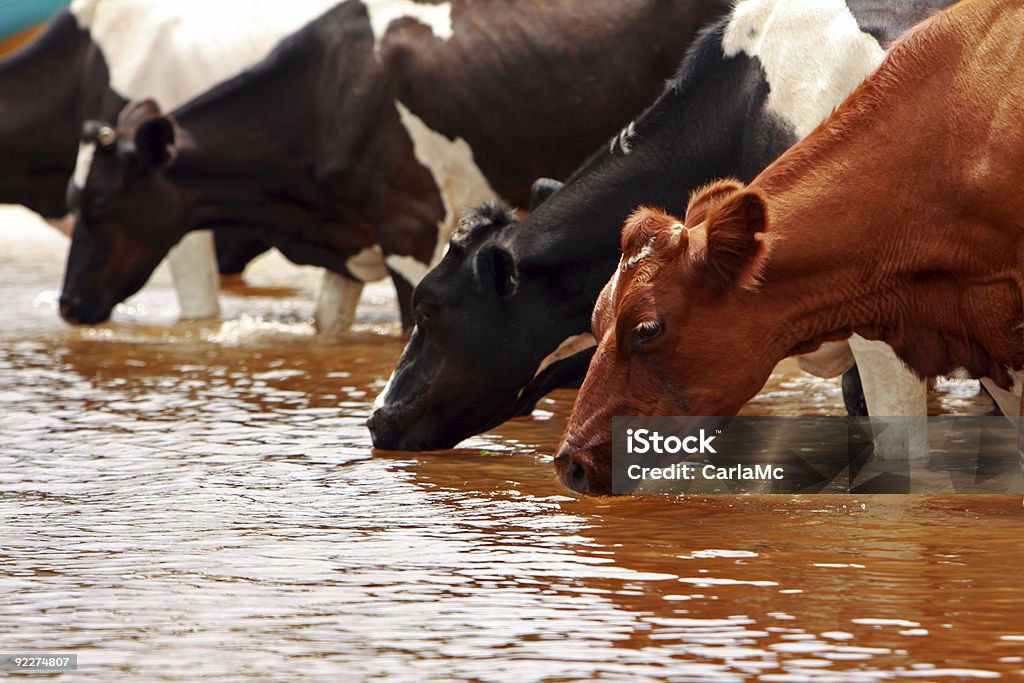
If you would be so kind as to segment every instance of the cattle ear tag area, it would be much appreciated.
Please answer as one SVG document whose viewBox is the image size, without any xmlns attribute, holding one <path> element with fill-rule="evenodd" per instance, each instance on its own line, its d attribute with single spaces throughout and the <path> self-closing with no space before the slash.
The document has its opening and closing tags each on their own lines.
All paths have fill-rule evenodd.
<svg viewBox="0 0 1024 683">
<path fill-rule="evenodd" d="M 111 126 L 101 126 L 96 134 L 96 141 L 99 146 L 105 148 L 110 148 L 117 140 L 117 133 Z"/>
</svg>

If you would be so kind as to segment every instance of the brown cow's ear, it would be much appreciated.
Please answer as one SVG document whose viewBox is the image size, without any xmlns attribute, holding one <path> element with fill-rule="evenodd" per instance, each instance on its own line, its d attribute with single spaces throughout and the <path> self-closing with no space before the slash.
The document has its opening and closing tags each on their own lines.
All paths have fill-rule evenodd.
<svg viewBox="0 0 1024 683">
<path fill-rule="evenodd" d="M 623 227 L 621 238 L 621 247 L 623 254 L 627 259 L 642 251 L 650 242 L 651 238 L 678 222 L 676 218 L 657 208 L 641 206 L 628 217 Z"/>
<path fill-rule="evenodd" d="M 694 227 L 705 221 L 710 208 L 724 200 L 730 195 L 742 191 L 745 187 L 742 182 L 734 178 L 728 178 L 712 182 L 696 190 L 691 194 L 688 204 L 686 213 L 685 224 L 690 227 Z"/>
<path fill-rule="evenodd" d="M 176 132 L 174 120 L 169 116 L 160 116 L 143 122 L 137 127 L 134 138 L 136 154 L 142 168 L 147 171 L 155 171 L 171 165 L 177 156 L 176 143 Z"/>
<path fill-rule="evenodd" d="M 749 189 L 729 197 L 709 210 L 705 222 L 707 237 L 707 252 L 704 263 L 710 278 L 723 287 L 735 283 L 756 257 L 762 244 L 755 235 L 766 230 L 767 210 L 763 197 L 755 191 Z"/>
</svg>

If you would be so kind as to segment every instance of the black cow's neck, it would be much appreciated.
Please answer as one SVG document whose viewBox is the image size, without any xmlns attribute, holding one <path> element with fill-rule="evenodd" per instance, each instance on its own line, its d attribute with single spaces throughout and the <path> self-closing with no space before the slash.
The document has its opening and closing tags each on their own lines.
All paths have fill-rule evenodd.
<svg viewBox="0 0 1024 683">
<path fill-rule="evenodd" d="M 215 88 L 174 113 L 182 134 L 179 155 L 169 177 L 186 198 L 188 209 L 187 230 L 237 225 L 251 229 L 293 261 L 343 271 L 342 258 L 327 226 L 345 219 L 332 213 L 333 206 L 325 205 L 328 183 L 333 204 L 344 203 L 337 193 L 338 174 L 351 173 L 350 149 L 339 149 L 350 125 L 353 138 L 367 128 L 344 113 L 336 103 L 345 101 L 337 92 L 353 86 L 355 76 L 372 76 L 366 62 L 374 60 L 372 36 L 367 21 L 358 35 L 351 32 L 352 12 L 366 13 L 361 3 L 344 3 L 284 41 L 264 62 Z"/>
<path fill-rule="evenodd" d="M 628 215 L 640 205 L 656 206 L 678 215 L 684 215 L 690 192 L 719 177 L 736 176 L 748 181 L 796 139 L 784 129 L 752 139 L 748 132 L 755 127 L 779 125 L 761 115 L 768 88 L 757 64 L 744 55 L 726 59 L 721 48 L 722 23 L 703 35 L 662 97 L 636 121 L 632 134 L 626 137 L 625 146 L 617 140 L 594 155 L 548 203 L 543 204 L 521 224 L 513 239 L 513 249 L 522 265 L 563 268 L 586 264 L 593 273 L 593 281 L 586 287 L 596 295 L 618 261 L 621 228 Z M 777 149 L 766 149 L 762 141 L 773 137 L 782 140 Z"/>
<path fill-rule="evenodd" d="M 65 196 L 67 183 L 75 165 L 81 122 L 88 118 L 114 118 L 124 102 L 110 87 L 107 66 L 98 47 L 70 13 L 62 12 L 42 35 L 21 51 L 0 64 L 0 178 L 0 203 L 22 204 L 48 217 L 59 217 L 66 214 Z"/>
</svg>

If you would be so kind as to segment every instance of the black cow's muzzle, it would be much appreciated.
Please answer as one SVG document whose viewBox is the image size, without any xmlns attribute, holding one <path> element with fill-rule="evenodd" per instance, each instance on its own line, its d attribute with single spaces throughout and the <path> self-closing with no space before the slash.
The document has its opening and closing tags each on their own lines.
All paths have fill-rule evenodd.
<svg viewBox="0 0 1024 683">
<path fill-rule="evenodd" d="M 109 319 L 111 314 L 111 308 L 101 303 L 87 303 L 79 295 L 64 295 L 59 299 L 59 312 L 62 319 L 73 325 L 89 325 L 101 323 Z"/>
</svg>

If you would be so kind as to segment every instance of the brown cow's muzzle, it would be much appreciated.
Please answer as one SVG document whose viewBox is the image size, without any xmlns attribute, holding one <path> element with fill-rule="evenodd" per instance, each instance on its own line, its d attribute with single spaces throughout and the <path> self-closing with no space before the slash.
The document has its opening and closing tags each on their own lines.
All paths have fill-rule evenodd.
<svg viewBox="0 0 1024 683">
<path fill-rule="evenodd" d="M 592 495 L 611 495 L 611 443 L 605 443 L 591 448 L 579 449 L 564 443 L 554 461 L 555 470 L 562 483 L 568 488 L 578 493 Z"/>
</svg>

